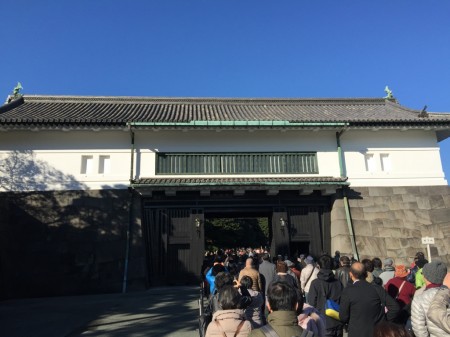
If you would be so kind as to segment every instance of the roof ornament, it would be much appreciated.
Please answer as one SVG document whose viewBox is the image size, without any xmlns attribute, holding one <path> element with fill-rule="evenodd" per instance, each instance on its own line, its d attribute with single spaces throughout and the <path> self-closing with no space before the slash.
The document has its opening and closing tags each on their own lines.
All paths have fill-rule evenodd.
<svg viewBox="0 0 450 337">
<path fill-rule="evenodd" d="M 383 98 L 388 99 L 394 99 L 394 97 L 392 91 L 388 88 L 387 84 L 384 90 L 387 95 Z"/>
<path fill-rule="evenodd" d="M 419 113 L 418 117 L 421 118 L 427 118 L 428 116 L 428 112 L 425 110 L 427 110 L 427 106 L 426 104 L 420 113 Z"/>
<path fill-rule="evenodd" d="M 9 95 L 7 99 L 7 103 L 11 103 L 10 102 L 19 98 L 23 96 L 20 92 L 23 88 L 20 82 L 18 82 L 16 86 L 13 90 L 13 91 L 12 95 Z"/>
</svg>

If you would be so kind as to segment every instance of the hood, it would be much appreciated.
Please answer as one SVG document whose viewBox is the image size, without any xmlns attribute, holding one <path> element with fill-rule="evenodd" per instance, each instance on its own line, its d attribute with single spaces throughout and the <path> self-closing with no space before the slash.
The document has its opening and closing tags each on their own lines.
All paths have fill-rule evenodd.
<svg viewBox="0 0 450 337">
<path fill-rule="evenodd" d="M 333 271 L 328 269 L 320 269 L 317 275 L 317 278 L 321 280 L 327 281 L 328 282 L 334 280 L 335 278 Z"/>
</svg>

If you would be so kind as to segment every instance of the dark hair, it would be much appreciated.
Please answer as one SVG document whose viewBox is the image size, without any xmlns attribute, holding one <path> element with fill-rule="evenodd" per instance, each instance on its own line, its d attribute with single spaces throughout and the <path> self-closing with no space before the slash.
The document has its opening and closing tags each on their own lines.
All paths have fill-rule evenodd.
<svg viewBox="0 0 450 337">
<path fill-rule="evenodd" d="M 425 259 L 425 256 L 423 252 L 417 252 L 414 259 L 416 260 Z"/>
<path fill-rule="evenodd" d="M 269 261 L 270 261 L 270 257 L 268 253 L 264 253 L 262 256 L 262 260 Z"/>
<path fill-rule="evenodd" d="M 383 321 L 375 326 L 374 330 L 373 337 L 411 337 L 410 333 L 402 326 L 391 322 Z"/>
<path fill-rule="evenodd" d="M 276 268 L 276 272 L 286 273 L 288 270 L 287 264 L 283 261 L 277 261 Z"/>
<path fill-rule="evenodd" d="M 359 280 L 365 280 L 367 276 L 367 272 L 365 268 L 364 264 L 356 262 L 351 265 L 350 270 L 354 277 Z"/>
<path fill-rule="evenodd" d="M 319 257 L 318 262 L 319 265 L 321 269 L 327 269 L 329 270 L 333 268 L 333 259 L 331 256 L 327 255 L 323 255 Z"/>
<path fill-rule="evenodd" d="M 376 257 L 372 259 L 372 261 L 374 268 L 382 268 L 382 262 L 380 258 Z"/>
<path fill-rule="evenodd" d="M 240 284 L 244 287 L 248 289 L 251 289 L 253 285 L 253 283 L 252 279 L 248 276 L 243 276 L 240 281 Z"/>
<path fill-rule="evenodd" d="M 238 290 L 234 286 L 230 285 L 225 285 L 221 290 L 219 293 L 218 297 L 219 301 L 219 305 L 221 306 L 222 310 L 238 309 L 240 304 L 241 299 L 241 295 Z"/>
<path fill-rule="evenodd" d="M 373 272 L 374 268 L 374 264 L 373 264 L 372 260 L 368 259 L 364 259 L 360 262 L 364 265 L 367 272 Z"/>
<path fill-rule="evenodd" d="M 295 310 L 298 299 L 296 290 L 288 284 L 284 282 L 275 282 L 269 285 L 267 294 L 268 298 L 268 302 L 270 306 L 271 310 L 276 311 L 281 310 L 290 311 Z"/>
<path fill-rule="evenodd" d="M 418 267 L 419 268 L 423 268 L 425 264 L 429 263 L 428 262 L 428 260 L 424 259 L 418 259 L 415 263 Z"/>
<path fill-rule="evenodd" d="M 342 264 L 344 266 L 350 266 L 350 260 L 348 256 L 341 256 L 339 260 Z"/>
<path fill-rule="evenodd" d="M 218 292 L 225 286 L 229 285 L 233 285 L 233 278 L 231 274 L 225 272 L 221 272 L 217 274 L 215 278 L 214 283 Z"/>
<path fill-rule="evenodd" d="M 225 271 L 225 267 L 221 264 L 217 264 L 212 267 L 212 275 L 215 276 L 219 273 Z"/>
</svg>

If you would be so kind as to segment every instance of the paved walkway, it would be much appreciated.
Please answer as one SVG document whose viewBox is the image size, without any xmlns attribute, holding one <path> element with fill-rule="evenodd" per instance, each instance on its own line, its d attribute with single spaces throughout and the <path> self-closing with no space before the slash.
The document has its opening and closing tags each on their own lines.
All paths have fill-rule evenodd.
<svg viewBox="0 0 450 337">
<path fill-rule="evenodd" d="M 16 337 L 40 337 L 113 336 L 146 336 L 199 337 L 197 327 L 199 289 L 195 287 L 165 287 L 155 288 L 141 292 L 133 292 L 125 294 L 114 294 L 79 296 L 31 299 L 0 301 L 0 336 Z"/>
</svg>

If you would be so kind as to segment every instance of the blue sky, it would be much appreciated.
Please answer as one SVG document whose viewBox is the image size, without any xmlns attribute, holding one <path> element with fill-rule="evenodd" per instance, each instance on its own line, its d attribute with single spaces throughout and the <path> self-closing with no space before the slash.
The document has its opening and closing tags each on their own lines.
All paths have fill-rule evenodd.
<svg viewBox="0 0 450 337">
<path fill-rule="evenodd" d="M 0 37 L 2 42 L 0 56 L 0 99 L 6 98 L 18 81 L 22 83 L 25 94 L 153 96 L 247 97 L 383 97 L 385 85 L 389 86 L 401 104 L 414 109 L 422 109 L 425 104 L 431 112 L 450 112 L 450 1 L 439 0 L 421 1 L 399 0 L 356 1 L 344 0 L 138 0 L 134 1 L 104 0 L 23 0 L 19 2 L 1 1 Z M 446 178 L 450 180 L 450 139 L 440 144 Z"/>
</svg>

